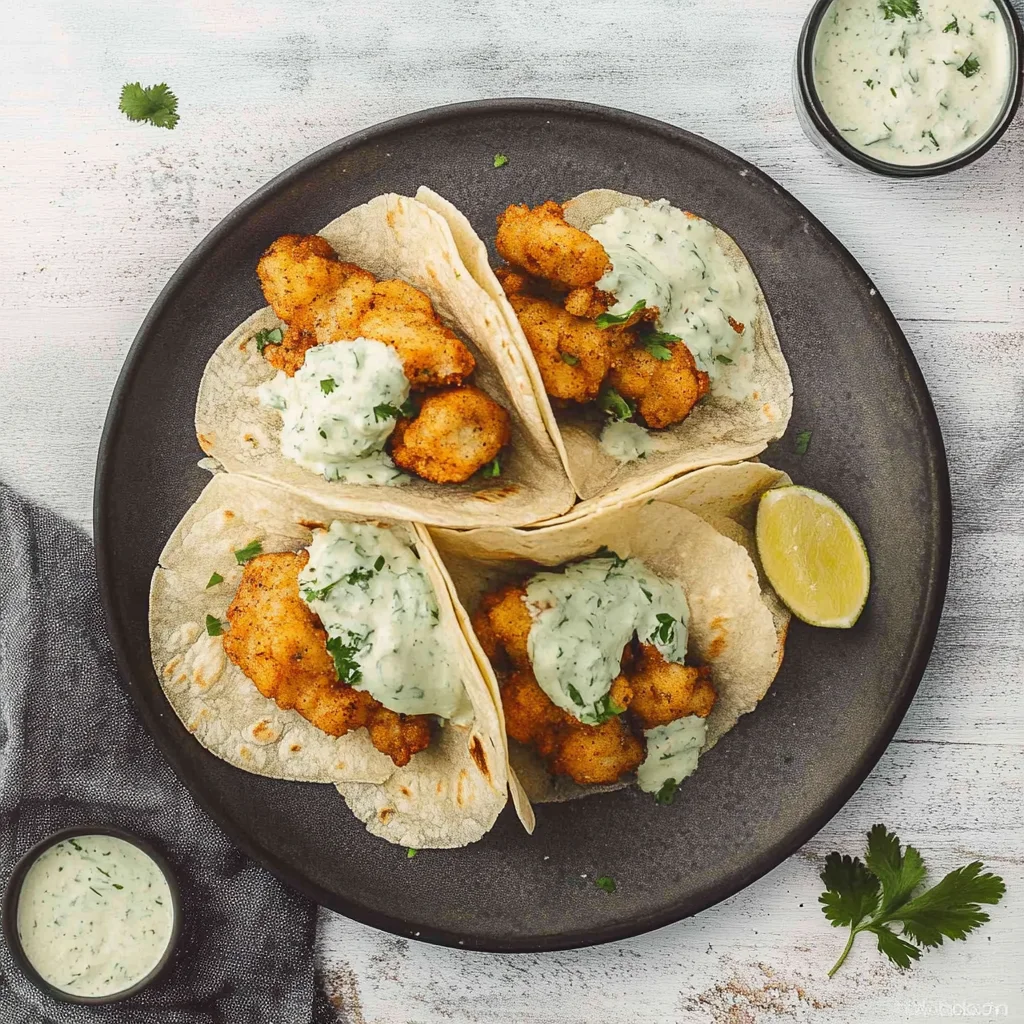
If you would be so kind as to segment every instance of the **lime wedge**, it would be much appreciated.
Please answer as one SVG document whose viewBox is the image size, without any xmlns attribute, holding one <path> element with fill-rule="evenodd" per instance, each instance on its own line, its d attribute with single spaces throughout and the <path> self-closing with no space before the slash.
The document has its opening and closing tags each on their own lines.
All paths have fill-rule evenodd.
<svg viewBox="0 0 1024 1024">
<path fill-rule="evenodd" d="M 800 486 L 789 486 L 768 491 L 760 498 L 756 524 L 756 538 L 759 556 L 768 579 L 782 601 L 798 618 L 812 625 L 831 628 L 849 628 L 855 624 L 866 602 L 870 584 L 870 564 L 867 550 L 856 524 L 834 500 L 815 490 Z"/>
</svg>

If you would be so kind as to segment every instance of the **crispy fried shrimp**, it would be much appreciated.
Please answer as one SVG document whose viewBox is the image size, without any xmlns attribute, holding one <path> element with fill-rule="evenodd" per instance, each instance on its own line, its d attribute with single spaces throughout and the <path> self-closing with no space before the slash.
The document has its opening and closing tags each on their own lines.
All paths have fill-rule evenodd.
<svg viewBox="0 0 1024 1024">
<path fill-rule="evenodd" d="M 510 296 L 519 293 L 529 293 L 533 290 L 532 279 L 524 273 L 514 268 L 507 266 L 501 266 L 494 271 L 506 295 Z"/>
<path fill-rule="evenodd" d="M 562 206 L 549 200 L 531 210 L 525 205 L 512 205 L 497 217 L 498 228 L 495 247 L 504 259 L 534 275 L 569 288 L 583 287 L 597 283 L 611 263 L 601 243 L 585 232 L 565 222 Z"/>
<path fill-rule="evenodd" d="M 589 726 L 578 723 L 563 730 L 558 738 L 557 751 L 549 762 L 549 769 L 556 774 L 567 774 L 580 784 L 609 784 L 618 781 L 621 776 L 636 769 L 645 758 L 644 744 L 631 732 L 621 717 L 617 715 L 600 725 Z"/>
<path fill-rule="evenodd" d="M 373 303 L 376 280 L 372 274 L 352 263 L 339 263 L 344 275 L 335 289 L 318 297 L 311 306 L 313 324 L 317 342 L 323 344 L 344 340 L 349 341 L 354 340 L 362 334 L 362 322 Z"/>
<path fill-rule="evenodd" d="M 528 667 L 512 672 L 501 686 L 501 694 L 507 733 L 511 738 L 523 743 L 533 745 L 541 755 L 547 757 L 554 753 L 561 738 L 561 732 L 571 727 L 572 718 L 552 702 L 539 686 L 533 673 Z"/>
<path fill-rule="evenodd" d="M 566 311 L 576 316 L 588 319 L 594 319 L 601 314 L 607 311 L 610 305 L 614 304 L 614 299 L 605 292 L 601 291 L 592 286 L 573 289 L 567 293 L 563 304 Z"/>
<path fill-rule="evenodd" d="M 309 558 L 307 551 L 262 554 L 246 563 L 239 587 L 226 613 L 231 628 L 222 636 L 225 653 L 265 696 L 275 701 L 284 710 L 294 710 L 329 735 L 340 736 L 356 728 L 368 727 L 373 744 L 400 766 L 407 763 L 413 754 L 430 744 L 430 719 L 425 716 L 402 716 L 388 710 L 368 694 L 339 681 L 332 656 L 326 648 L 328 636 L 318 618 L 298 594 L 298 574 Z"/>
<path fill-rule="evenodd" d="M 525 603 L 526 589 L 520 584 L 508 584 L 500 590 L 487 594 L 482 598 L 480 612 L 487 616 L 491 632 L 514 665 L 521 668 L 529 668 L 528 637 L 533 620 Z"/>
<path fill-rule="evenodd" d="M 263 354 L 267 361 L 277 369 L 282 370 L 289 376 L 293 376 L 303 363 L 306 351 L 317 344 L 316 336 L 311 332 L 301 327 L 291 326 L 284 331 L 282 342 L 278 345 L 269 344 L 265 346 Z"/>
<path fill-rule="evenodd" d="M 536 359 L 547 393 L 553 397 L 583 403 L 596 399 L 615 353 L 623 344 L 623 332 L 616 328 L 602 330 L 591 321 L 574 316 L 547 299 L 516 293 L 509 298 Z"/>
<path fill-rule="evenodd" d="M 694 667 L 667 662 L 654 645 L 642 644 L 640 656 L 631 675 L 632 695 L 629 709 L 644 729 L 649 729 L 689 715 L 708 717 L 718 697 L 711 681 L 711 668 L 706 666 Z"/>
<path fill-rule="evenodd" d="M 491 624 L 488 612 L 482 607 L 471 616 L 472 628 L 486 656 L 492 663 L 497 662 L 505 652 Z"/>
<path fill-rule="evenodd" d="M 493 459 L 511 439 L 510 415 L 483 391 L 470 385 L 430 393 L 423 401 L 415 419 L 399 419 L 391 436 L 391 455 L 397 465 L 436 483 L 463 482 Z"/>
<path fill-rule="evenodd" d="M 379 281 L 373 288 L 372 308 L 360 319 L 359 330 L 362 336 L 384 342 L 394 347 L 402 362 L 406 375 L 414 389 L 419 389 L 459 384 L 475 369 L 475 359 L 464 343 L 439 320 L 428 297 L 407 283 L 399 280 Z"/>
<path fill-rule="evenodd" d="M 278 317 L 290 325 L 311 327 L 313 318 L 311 308 L 319 299 L 334 292 L 344 279 L 345 271 L 331 245 L 318 235 L 306 235 L 288 234 L 280 237 L 265 251 L 257 266 L 257 272 L 265 297 Z"/>
<path fill-rule="evenodd" d="M 651 428 L 662 428 L 681 421 L 687 417 L 698 400 L 709 392 L 709 378 L 705 372 L 698 370 L 689 350 L 681 341 L 666 347 L 672 358 L 659 360 L 641 345 L 635 345 L 617 357 L 609 375 L 611 384 L 621 395 L 636 402 L 638 412 Z"/>
</svg>

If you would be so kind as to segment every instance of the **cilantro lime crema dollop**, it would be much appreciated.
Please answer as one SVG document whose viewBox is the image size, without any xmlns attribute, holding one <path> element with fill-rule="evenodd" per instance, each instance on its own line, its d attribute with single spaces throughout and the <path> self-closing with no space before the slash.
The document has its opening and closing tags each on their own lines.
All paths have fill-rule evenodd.
<svg viewBox="0 0 1024 1024">
<path fill-rule="evenodd" d="M 609 692 L 613 681 L 621 672 L 620 664 L 624 647 L 636 633 L 642 643 L 653 644 L 668 662 L 685 663 L 689 610 L 681 584 L 652 574 L 640 560 L 613 555 L 593 557 L 567 566 L 560 572 L 540 572 L 527 583 L 525 601 L 532 620 L 526 648 L 539 686 L 555 704 L 586 724 L 597 724 L 623 709 L 614 708 Z"/>
<path fill-rule="evenodd" d="M 473 712 L 447 639 L 439 626 L 439 610 L 435 594 L 415 550 L 390 529 L 369 524 L 334 521 L 327 530 L 317 530 L 308 548 L 309 560 L 298 577 L 299 593 L 320 619 L 329 637 L 328 643 L 340 680 L 368 693 L 390 710 L 403 714 L 431 714 L 457 722 L 469 722 Z"/>
<path fill-rule="evenodd" d="M 692 353 L 697 367 L 709 374 L 711 393 L 743 401 L 753 391 L 754 325 L 758 313 L 756 280 L 746 263 L 730 259 L 716 236 L 714 226 L 702 218 L 682 212 L 663 199 L 637 208 L 621 206 L 588 230 L 604 246 L 612 265 L 596 286 L 617 298 L 609 313 L 622 316 L 638 303 L 658 308 L 657 330 L 680 339 Z"/>
<path fill-rule="evenodd" d="M 707 728 L 705 719 L 695 715 L 689 715 L 645 731 L 647 756 L 637 771 L 638 786 L 645 792 L 663 793 L 669 799 L 676 785 L 695 770 L 700 752 L 705 740 Z"/>
<path fill-rule="evenodd" d="M 843 0 L 833 3 L 822 18 L 815 39 L 813 62 L 814 86 L 829 119 L 851 146 L 880 160 L 899 165 L 931 164 L 965 150 L 981 139 L 1001 114 L 1010 82 L 1010 48 L 1006 22 L 991 0 Z"/>
<path fill-rule="evenodd" d="M 291 378 L 280 370 L 274 379 L 259 387 L 260 402 L 282 412 L 281 450 L 285 456 L 332 481 L 371 484 L 397 484 L 407 480 L 383 450 L 409 393 L 409 384 L 395 349 L 379 341 L 361 338 L 315 346 L 306 352 L 303 364 Z"/>
</svg>

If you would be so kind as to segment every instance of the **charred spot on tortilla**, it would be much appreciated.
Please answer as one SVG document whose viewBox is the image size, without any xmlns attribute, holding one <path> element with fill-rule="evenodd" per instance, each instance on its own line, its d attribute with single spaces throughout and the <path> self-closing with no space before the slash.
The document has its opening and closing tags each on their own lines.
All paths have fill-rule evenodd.
<svg viewBox="0 0 1024 1024">
<path fill-rule="evenodd" d="M 472 497 L 484 501 L 494 503 L 506 500 L 515 494 L 521 489 L 517 484 L 506 484 L 501 486 L 479 491 L 474 491 Z"/>
<path fill-rule="evenodd" d="M 383 807 L 378 812 L 378 817 L 382 824 L 387 824 L 391 817 L 396 813 L 396 809 L 392 807 Z"/>
<path fill-rule="evenodd" d="M 301 744 L 296 743 L 292 743 L 289 748 L 292 753 L 298 753 L 302 748 Z"/>
<path fill-rule="evenodd" d="M 474 735 L 471 740 L 469 746 L 470 755 L 482 775 L 490 782 L 491 780 L 491 775 L 486 753 L 484 749 L 483 744 L 479 736 Z"/>
<path fill-rule="evenodd" d="M 411 798 L 412 794 L 410 790 L 406 787 L 400 785 L 398 788 L 400 793 L 407 798 Z"/>
<path fill-rule="evenodd" d="M 213 435 L 207 434 L 198 434 L 197 438 L 201 448 L 208 455 L 212 455 L 212 448 L 215 439 Z"/>
</svg>

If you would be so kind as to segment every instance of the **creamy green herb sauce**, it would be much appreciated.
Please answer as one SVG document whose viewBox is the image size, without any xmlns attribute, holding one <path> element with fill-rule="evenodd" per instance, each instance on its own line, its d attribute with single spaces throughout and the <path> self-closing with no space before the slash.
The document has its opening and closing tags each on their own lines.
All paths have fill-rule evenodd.
<svg viewBox="0 0 1024 1024">
<path fill-rule="evenodd" d="M 621 462 L 627 463 L 643 458 L 653 450 L 652 440 L 649 432 L 638 424 L 628 421 L 610 421 L 603 427 L 600 437 L 600 446 L 602 451 Z"/>
<path fill-rule="evenodd" d="M 103 996 L 123 991 L 149 975 L 163 954 L 173 931 L 173 906 L 169 886 L 159 866 L 139 848 L 116 837 L 91 834 L 56 843 L 40 855 L 25 874 L 19 896 L 17 922 L 18 934 L 27 958 L 46 981 L 65 992 L 83 996 Z"/>
<path fill-rule="evenodd" d="M 598 282 L 598 288 L 613 294 L 617 301 L 608 311 L 621 316 L 642 299 L 648 307 L 658 307 L 657 329 L 677 337 L 689 348 L 698 367 L 709 374 L 712 394 L 742 400 L 751 394 L 753 387 L 755 321 L 758 313 L 756 280 L 746 263 L 733 264 L 717 239 L 714 226 L 702 218 L 686 214 L 663 199 L 635 209 L 623 205 L 588 230 L 603 245 L 613 266 Z"/>
<path fill-rule="evenodd" d="M 386 527 L 336 521 L 326 530 L 317 530 L 308 548 L 310 559 L 299 575 L 299 592 L 321 620 L 330 638 L 328 645 L 343 681 L 367 692 L 389 709 L 401 714 L 431 714 L 458 722 L 468 722 L 473 712 L 447 639 L 439 626 L 439 610 L 435 593 L 414 549 Z"/>
<path fill-rule="evenodd" d="M 694 771 L 706 736 L 706 719 L 694 715 L 690 715 L 644 732 L 647 748 L 647 754 L 637 773 L 639 788 L 647 792 L 659 792 L 669 780 L 677 784 Z"/>
<path fill-rule="evenodd" d="M 383 448 L 396 423 L 395 413 L 409 397 L 409 384 L 396 351 L 382 342 L 360 338 L 313 347 L 305 353 L 304 362 L 292 378 L 279 371 L 276 377 L 259 388 L 260 401 L 282 412 L 281 446 L 283 455 L 333 481 L 370 484 L 397 484 L 408 480 L 395 466 Z"/>
<path fill-rule="evenodd" d="M 689 610 L 681 584 L 654 575 L 639 559 L 598 556 L 566 566 L 562 572 L 539 572 L 527 582 L 525 602 L 533 620 L 528 637 L 528 654 L 540 687 L 556 705 L 588 725 L 602 722 L 611 712 L 609 693 L 612 682 L 619 675 L 623 649 L 635 633 L 642 642 L 653 644 L 669 662 L 685 663 Z"/>
<path fill-rule="evenodd" d="M 914 11 L 915 5 L 904 0 L 887 12 L 877 0 L 836 0 L 823 17 L 815 39 L 813 68 L 815 86 L 828 117 L 850 145 L 882 161 L 903 165 L 929 164 L 946 158 L 971 147 L 997 119 L 1009 87 L 1010 49 L 1005 23 L 991 0 L 918 0 L 917 12 L 903 17 L 896 10 Z"/>
</svg>

